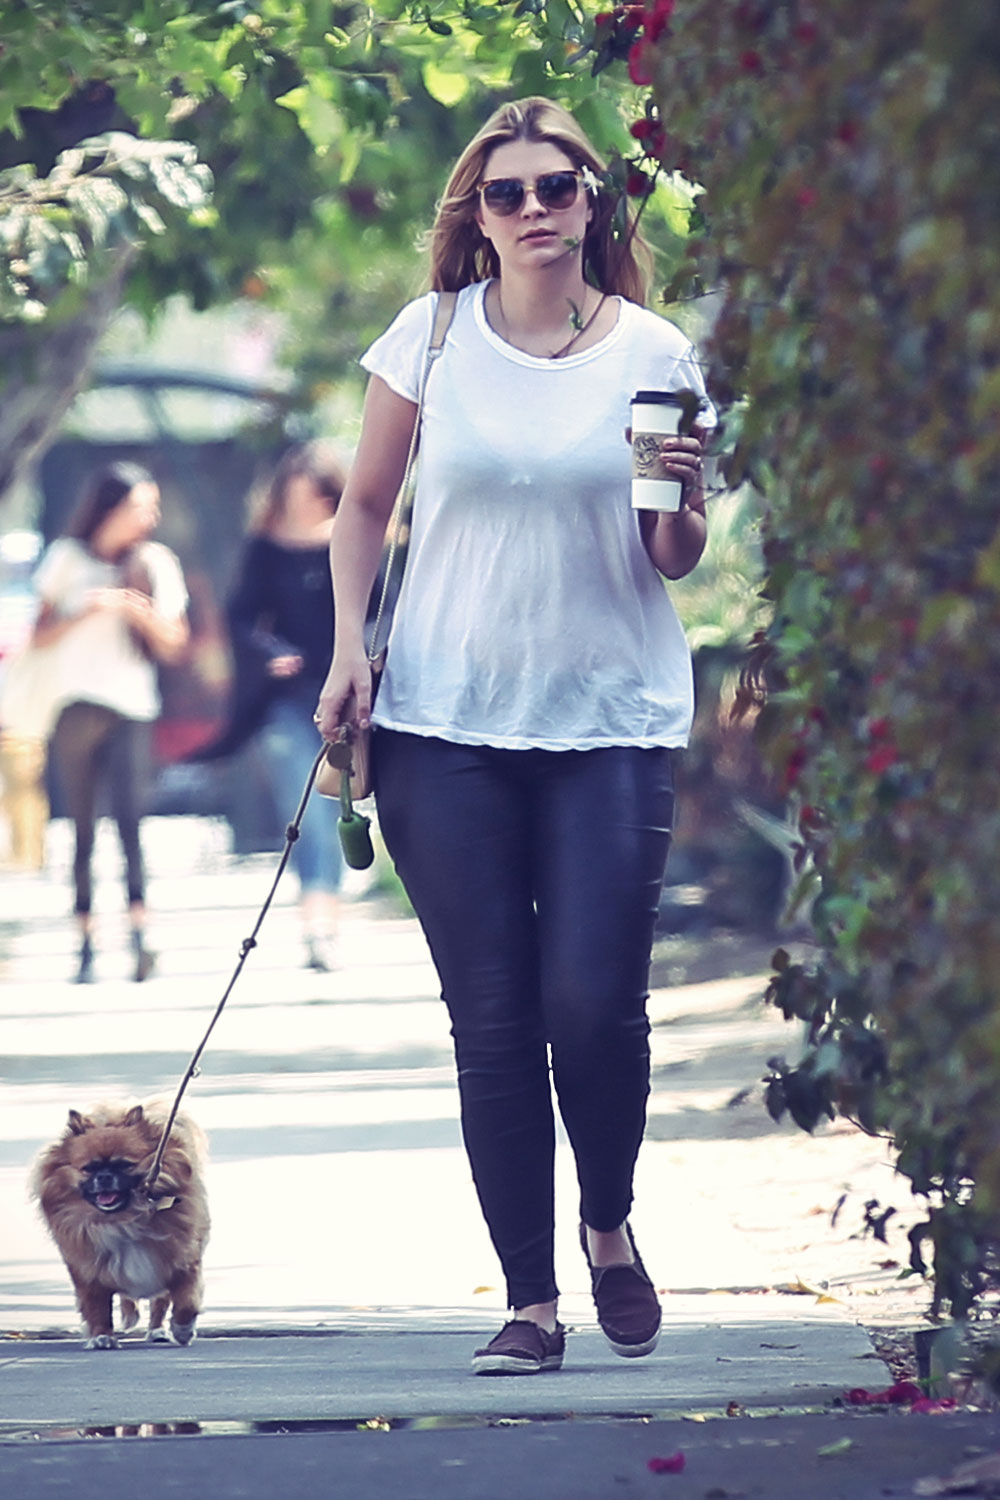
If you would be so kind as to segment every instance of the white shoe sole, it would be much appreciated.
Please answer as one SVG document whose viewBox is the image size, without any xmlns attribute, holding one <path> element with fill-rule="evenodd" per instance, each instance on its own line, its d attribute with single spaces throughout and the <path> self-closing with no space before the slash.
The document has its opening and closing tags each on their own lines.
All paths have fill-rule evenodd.
<svg viewBox="0 0 1000 1500">
<path fill-rule="evenodd" d="M 640 1344 L 622 1344 L 615 1341 L 605 1334 L 607 1341 L 614 1352 L 618 1355 L 625 1358 L 638 1358 L 649 1354 L 655 1349 L 659 1341 L 661 1330 L 658 1329 L 655 1335 L 650 1339 Z"/>
<path fill-rule="evenodd" d="M 550 1356 L 538 1364 L 509 1355 L 483 1355 L 472 1359 L 472 1373 L 479 1375 L 531 1375 L 560 1369 L 562 1365 L 562 1356 Z"/>
</svg>

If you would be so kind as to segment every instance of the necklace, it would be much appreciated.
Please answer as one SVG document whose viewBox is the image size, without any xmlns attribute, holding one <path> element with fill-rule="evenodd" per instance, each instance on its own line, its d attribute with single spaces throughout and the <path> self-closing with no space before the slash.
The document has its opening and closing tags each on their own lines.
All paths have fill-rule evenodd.
<svg viewBox="0 0 1000 1500">
<path fill-rule="evenodd" d="M 591 326 L 594 322 L 602 308 L 607 297 L 607 293 L 602 293 L 593 311 L 585 321 L 580 321 L 580 316 L 574 308 L 574 316 L 579 325 L 575 330 L 570 339 L 556 351 L 549 356 L 552 359 L 557 359 L 562 357 L 570 351 L 574 345 Z"/>
<path fill-rule="evenodd" d="M 564 357 L 593 324 L 607 299 L 607 293 L 601 293 L 593 310 L 584 321 L 572 303 L 573 313 L 574 331 L 570 338 L 558 349 L 543 356 L 553 360 Z M 509 324 L 503 307 L 501 290 L 497 288 L 497 306 L 502 320 L 504 333 L 509 334 Z M 587 299 L 585 290 L 584 305 Z M 512 339 L 507 340 L 512 343 Z"/>
</svg>

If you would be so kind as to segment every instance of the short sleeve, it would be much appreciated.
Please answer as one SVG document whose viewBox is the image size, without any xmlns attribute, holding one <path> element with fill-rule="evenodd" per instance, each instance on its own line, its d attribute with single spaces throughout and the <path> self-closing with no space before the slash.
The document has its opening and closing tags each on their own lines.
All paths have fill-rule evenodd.
<svg viewBox="0 0 1000 1500">
<path fill-rule="evenodd" d="M 423 359 L 430 336 L 436 293 L 430 293 L 404 307 L 390 326 L 361 357 L 360 364 L 371 375 L 377 375 L 397 394 L 414 403 L 418 401 Z"/>
<path fill-rule="evenodd" d="M 78 553 L 75 546 L 62 537 L 50 544 L 43 556 L 33 576 L 33 586 L 37 596 L 45 604 L 57 609 L 63 601 L 64 596 L 74 583 L 77 570 Z"/>
<path fill-rule="evenodd" d="M 151 573 L 152 595 L 158 613 L 166 620 L 176 620 L 184 615 L 188 602 L 188 594 L 179 562 L 173 553 L 163 544 L 149 542 L 144 550 L 144 559 Z"/>
</svg>

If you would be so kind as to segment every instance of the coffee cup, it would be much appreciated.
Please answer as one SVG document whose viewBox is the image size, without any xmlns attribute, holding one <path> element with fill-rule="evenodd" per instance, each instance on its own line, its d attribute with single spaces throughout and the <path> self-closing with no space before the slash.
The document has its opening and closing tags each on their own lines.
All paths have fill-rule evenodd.
<svg viewBox="0 0 1000 1500">
<path fill-rule="evenodd" d="M 631 503 L 634 509 L 676 513 L 681 507 L 682 484 L 665 469 L 660 450 L 663 437 L 677 434 L 690 401 L 679 393 L 646 390 L 637 392 L 632 399 L 631 433 L 632 459 Z"/>
</svg>

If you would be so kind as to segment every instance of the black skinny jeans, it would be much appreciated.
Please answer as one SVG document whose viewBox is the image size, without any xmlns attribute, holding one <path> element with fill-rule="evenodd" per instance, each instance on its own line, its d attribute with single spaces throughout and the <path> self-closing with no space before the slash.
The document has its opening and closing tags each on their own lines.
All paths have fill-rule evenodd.
<svg viewBox="0 0 1000 1500">
<path fill-rule="evenodd" d="M 515 1309 L 557 1297 L 553 1254 L 555 1133 L 548 1058 L 563 1122 L 575 1154 L 583 1220 L 595 1230 L 613 1230 L 627 1218 L 649 1091 L 648 971 L 653 932 L 671 832 L 674 797 L 671 750 L 619 747 L 586 751 L 502 750 L 377 729 L 373 744 L 376 793 L 383 836 L 426 934 L 451 1018 L 459 1080 L 463 1134 L 484 1216 L 506 1277 L 509 1305 Z"/>
<path fill-rule="evenodd" d="M 75 913 L 89 915 L 92 905 L 92 860 L 99 787 L 106 785 L 125 860 L 127 897 L 130 905 L 144 902 L 144 868 L 139 832 L 148 725 L 128 719 L 101 704 L 78 702 L 68 705 L 60 715 L 52 739 L 51 747 L 68 812 L 74 823 L 76 836 L 74 863 Z"/>
</svg>

